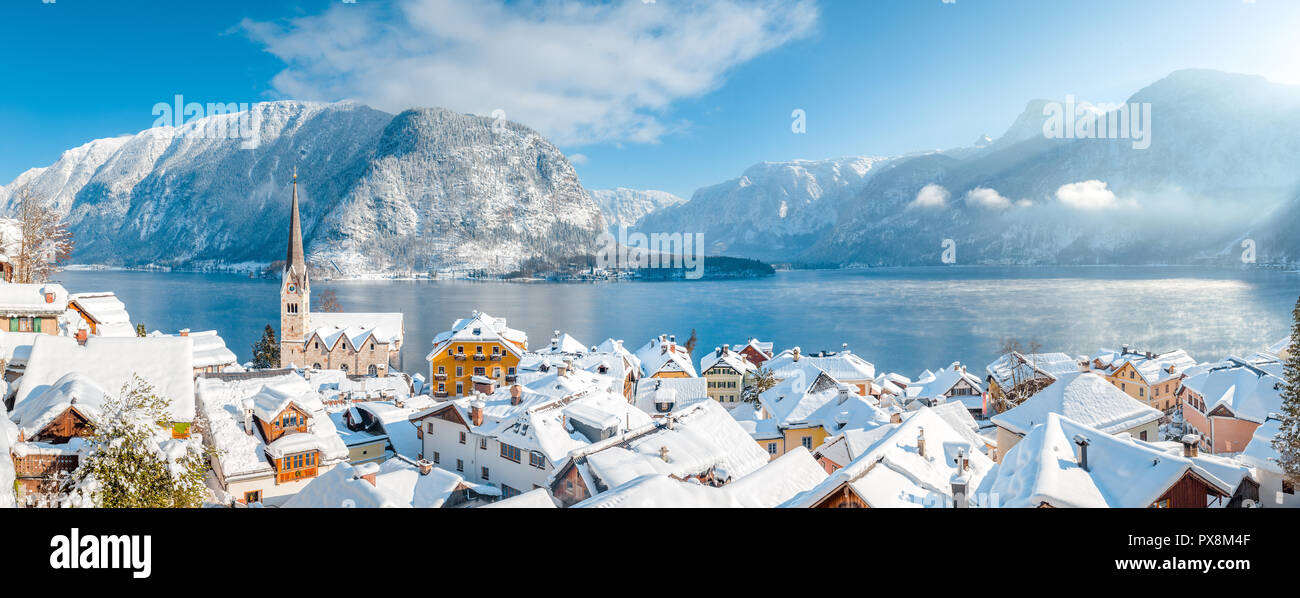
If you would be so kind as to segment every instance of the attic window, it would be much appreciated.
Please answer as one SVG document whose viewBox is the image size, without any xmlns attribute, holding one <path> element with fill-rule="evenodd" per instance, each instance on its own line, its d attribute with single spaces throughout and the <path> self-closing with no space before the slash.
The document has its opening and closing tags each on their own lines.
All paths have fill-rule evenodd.
<svg viewBox="0 0 1300 598">
<path fill-rule="evenodd" d="M 471 331 L 473 335 L 477 336 L 481 335 L 481 329 L 479 328 L 475 328 Z"/>
</svg>

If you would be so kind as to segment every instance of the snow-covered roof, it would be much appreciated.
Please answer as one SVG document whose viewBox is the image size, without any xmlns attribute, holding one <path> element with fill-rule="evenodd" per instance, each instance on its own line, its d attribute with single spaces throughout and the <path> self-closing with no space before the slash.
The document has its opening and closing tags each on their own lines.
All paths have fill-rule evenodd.
<svg viewBox="0 0 1300 598">
<path fill-rule="evenodd" d="M 32 347 L 38 337 L 47 336 L 48 334 L 32 332 L 14 332 L 0 331 L 0 353 L 8 367 L 25 366 L 30 356 Z"/>
<path fill-rule="evenodd" d="M 537 488 L 513 497 L 485 505 L 483 508 L 517 508 L 534 509 L 543 508 L 547 509 L 558 508 L 558 506 L 547 489 L 543 488 Z"/>
<path fill-rule="evenodd" d="M 684 373 L 691 377 L 696 377 L 697 373 L 693 364 L 691 358 L 684 345 L 678 344 L 667 335 L 660 335 L 641 347 L 635 354 L 640 364 L 643 375 L 647 377 L 653 376 L 659 373 Z"/>
<path fill-rule="evenodd" d="M 579 354 L 568 353 L 528 352 L 523 355 L 516 369 L 518 380 L 522 383 L 526 384 L 553 372 L 555 368 L 563 366 L 567 359 L 575 369 L 581 369 L 594 373 L 600 373 L 604 369 L 603 375 L 619 380 L 624 379 L 628 372 L 629 362 L 619 353 L 596 351 Z"/>
<path fill-rule="evenodd" d="M 729 367 L 738 374 L 742 375 L 757 368 L 742 355 L 727 348 L 720 348 L 707 354 L 701 359 L 700 372 L 706 372 L 710 369 L 718 365 Z"/>
<path fill-rule="evenodd" d="M 108 391 L 87 376 L 78 372 L 69 372 L 52 384 L 44 386 L 20 403 L 16 403 L 14 409 L 8 416 L 19 427 L 25 438 L 32 438 L 70 407 L 75 406 L 79 412 L 93 423 L 98 423 Z"/>
<path fill-rule="evenodd" d="M 616 340 L 612 338 L 608 338 L 595 348 L 595 352 L 620 355 L 626 359 L 632 368 L 636 370 L 639 374 L 641 367 L 640 360 L 630 351 L 626 349 L 622 340 Z"/>
<path fill-rule="evenodd" d="M 1291 336 L 1287 336 L 1274 343 L 1268 347 L 1267 351 L 1274 355 L 1278 355 L 1287 350 L 1291 344 L 1292 340 Z"/>
<path fill-rule="evenodd" d="M 636 383 L 633 401 L 638 409 L 650 414 L 658 415 L 655 404 L 659 392 L 673 392 L 674 404 L 673 412 L 680 412 L 700 402 L 711 401 L 707 393 L 707 380 L 703 378 L 643 378 Z"/>
<path fill-rule="evenodd" d="M 1095 427 L 1111 434 L 1122 432 L 1159 420 L 1163 415 L 1160 411 L 1134 399 L 1097 374 L 1089 372 L 1062 375 L 1058 380 L 1014 408 L 991 418 L 993 423 L 1014 433 L 1022 435 L 1027 434 L 1033 427 L 1046 421 L 1049 415 L 1058 414 L 1077 422 Z"/>
<path fill-rule="evenodd" d="M 150 337 L 172 337 L 187 336 L 192 339 L 193 349 L 193 364 L 195 368 L 204 368 L 216 366 L 237 365 L 238 361 L 237 356 L 229 350 L 223 338 L 219 336 L 216 330 L 196 332 L 182 331 L 186 334 L 169 335 L 156 330 L 149 333 Z M 130 336 L 134 336 L 134 330 Z"/>
<path fill-rule="evenodd" d="M 1137 352 L 1125 348 L 1118 351 L 1103 349 L 1093 356 L 1092 361 L 1097 362 L 1109 373 L 1117 372 L 1127 364 L 1131 364 L 1147 384 L 1156 384 L 1164 381 L 1181 377 L 1185 370 L 1196 365 L 1196 361 L 1182 349 L 1160 354 Z"/>
<path fill-rule="evenodd" d="M 1115 436 L 1101 429 L 1079 423 L 1055 413 L 1051 413 L 1007 453 L 981 493 L 996 498 L 1003 508 L 1033 508 L 1045 504 L 1057 507 L 1108 508 L 1144 508 L 1150 506 L 1189 472 L 1196 474 L 1225 495 L 1231 495 L 1237 486 L 1224 481 L 1191 460 L 1124 435 Z M 1088 443 L 1088 470 L 1082 468 L 1075 438 L 1086 439 Z"/>
<path fill-rule="evenodd" d="M 1061 375 L 1081 371 L 1080 365 L 1076 359 L 1064 353 L 1023 354 L 1015 352 L 1005 354 L 986 366 L 986 375 L 992 378 L 1000 388 L 1009 389 L 1017 382 L 1043 377 L 1054 379 Z"/>
<path fill-rule="evenodd" d="M 905 394 L 910 399 L 932 399 L 945 396 L 963 380 L 975 388 L 977 394 L 967 396 L 977 400 L 982 400 L 980 396 L 982 392 L 982 380 L 969 372 L 959 363 L 954 363 L 946 368 L 942 368 L 935 372 L 927 371 L 906 387 Z M 957 397 L 965 399 L 968 397 Z"/>
<path fill-rule="evenodd" d="M 558 335 L 552 338 L 550 344 L 546 347 L 537 351 L 538 353 L 559 354 L 583 354 L 590 350 L 588 346 L 567 333 L 560 333 L 557 330 Z"/>
<path fill-rule="evenodd" d="M 1280 455 L 1272 444 L 1281 431 L 1281 420 L 1277 418 L 1270 418 L 1257 427 L 1254 431 L 1251 439 L 1244 450 L 1236 456 L 1237 460 L 1247 465 L 1280 475 L 1284 473 L 1278 461 Z"/>
<path fill-rule="evenodd" d="M 194 420 L 195 410 L 191 339 L 184 337 L 146 337 L 142 338 L 92 337 L 81 346 L 74 338 L 42 335 L 36 338 L 15 398 L 15 407 L 73 371 L 79 373 L 110 393 L 117 393 L 137 375 L 151 385 L 159 397 L 169 400 L 168 411 L 175 422 L 190 422 Z"/>
<path fill-rule="evenodd" d="M 663 474 L 645 474 L 578 504 L 575 508 L 772 508 L 814 487 L 826 478 L 826 473 L 803 447 L 798 447 L 743 477 L 719 488 L 688 481 L 680 481 Z"/>
<path fill-rule="evenodd" d="M 832 435 L 843 429 L 876 427 L 889 421 L 889 416 L 873 404 L 871 399 L 858 395 L 855 388 L 850 385 L 839 382 L 826 372 L 820 370 L 812 379 L 799 374 L 785 379 L 760 395 L 759 400 L 780 429 L 814 427 L 820 426 Z"/>
<path fill-rule="evenodd" d="M 0 317 L 38 315 L 61 316 L 67 308 L 70 295 L 62 285 L 54 283 L 23 284 L 17 283 L 2 283 L 0 287 Z M 47 293 L 51 295 L 52 301 L 47 301 Z"/>
<path fill-rule="evenodd" d="M 281 413 L 291 405 L 295 405 L 300 409 L 309 414 L 313 407 L 321 403 L 313 391 L 302 392 L 299 388 L 267 386 L 252 396 L 253 412 L 256 418 L 264 422 L 270 422 L 277 418 Z"/>
<path fill-rule="evenodd" d="M 507 319 L 494 317 L 476 310 L 469 318 L 460 319 L 454 322 L 450 330 L 439 333 L 432 341 L 433 348 L 426 360 L 432 359 L 436 355 L 446 350 L 448 344 L 455 342 L 484 342 L 499 341 L 507 351 L 520 355 L 527 345 L 527 335 L 522 331 L 507 327 Z"/>
<path fill-rule="evenodd" d="M 310 322 L 314 332 L 324 337 L 345 334 L 354 345 L 369 339 L 370 334 L 379 342 L 387 343 L 400 342 L 404 337 L 404 315 L 400 313 L 361 313 L 339 312 L 321 312 L 313 311 L 310 315 Z"/>
<path fill-rule="evenodd" d="M 814 488 L 795 497 L 782 505 L 788 507 L 805 508 L 814 506 L 837 490 L 847 487 L 872 508 L 913 507 L 945 507 L 952 498 L 952 480 L 960 474 L 968 480 L 969 488 L 976 488 L 995 464 L 981 452 L 982 445 L 969 441 L 966 435 L 950 426 L 946 420 L 929 408 L 922 409 L 904 416 L 902 423 L 889 425 L 886 433 L 862 454 Z M 968 460 L 969 469 L 963 472 L 958 463 L 959 454 Z M 919 444 L 923 436 L 926 448 L 925 457 L 921 455 Z"/>
<path fill-rule="evenodd" d="M 322 465 L 348 459 L 348 449 L 325 412 L 322 402 L 309 398 L 314 391 L 311 385 L 298 374 L 289 373 L 275 377 L 224 381 L 214 378 L 199 378 L 196 384 L 198 401 L 208 422 L 208 435 L 217 451 L 221 469 L 226 480 L 243 477 L 272 474 L 274 470 L 267 456 L 267 449 L 262 436 L 255 425 L 252 435 L 245 432 L 243 410 L 245 401 L 252 400 L 255 404 L 259 395 L 292 396 L 301 404 L 306 405 L 310 418 L 307 432 L 298 435 L 313 435 L 321 438 L 319 446 L 322 450 Z"/>
<path fill-rule="evenodd" d="M 96 333 L 101 336 L 115 336 L 124 337 L 135 336 L 136 332 L 125 306 L 112 292 L 97 292 L 95 293 L 78 293 L 70 295 L 70 303 L 75 304 L 82 312 L 96 323 Z"/>
<path fill-rule="evenodd" d="M 355 409 L 367 411 L 376 417 L 397 454 L 413 459 L 417 458 L 422 449 L 422 442 L 417 436 L 416 429 L 409 420 L 410 415 L 433 406 L 433 400 L 425 395 L 404 400 L 401 408 L 391 401 L 370 401 L 354 404 Z"/>
<path fill-rule="evenodd" d="M 1263 423 L 1272 414 L 1280 411 L 1285 380 L 1273 375 L 1241 358 L 1230 357 L 1224 361 L 1207 368 L 1198 368 L 1181 382 L 1184 387 L 1203 397 L 1207 414 L 1221 407 L 1228 410 L 1235 417 L 1257 423 Z"/>
<path fill-rule="evenodd" d="M 441 508 L 455 491 L 462 488 L 481 489 L 478 485 L 467 484 L 463 478 L 455 473 L 435 467 L 427 474 L 421 474 L 417 466 L 395 458 L 380 464 L 367 464 L 358 466 L 342 463 L 320 476 L 312 480 L 281 506 L 285 508 Z M 374 485 L 361 476 L 374 473 Z"/>
<path fill-rule="evenodd" d="M 721 406 L 710 400 L 675 415 L 671 426 L 662 425 L 627 441 L 613 440 L 602 449 L 585 454 L 587 469 L 607 487 L 618 486 L 646 474 L 662 474 L 681 478 L 713 472 L 720 479 L 735 479 L 749 474 L 768 462 L 769 457 Z"/>
<path fill-rule="evenodd" d="M 872 380 L 876 377 L 874 364 L 847 350 L 834 353 L 800 354 L 796 361 L 794 354 L 799 349 L 795 348 L 782 352 L 763 364 L 764 367 L 772 370 L 778 379 L 788 378 L 809 364 L 828 373 L 837 380 L 851 382 Z"/>
</svg>

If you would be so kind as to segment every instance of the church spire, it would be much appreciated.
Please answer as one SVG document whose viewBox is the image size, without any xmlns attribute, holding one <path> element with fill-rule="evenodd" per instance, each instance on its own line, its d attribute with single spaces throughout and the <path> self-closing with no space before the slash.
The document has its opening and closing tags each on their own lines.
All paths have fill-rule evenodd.
<svg viewBox="0 0 1300 598">
<path fill-rule="evenodd" d="M 297 189 L 297 174 L 295 166 L 293 177 L 291 212 L 288 251 L 286 259 L 285 270 L 286 275 L 292 273 L 305 279 L 306 269 L 301 230 Z"/>
</svg>

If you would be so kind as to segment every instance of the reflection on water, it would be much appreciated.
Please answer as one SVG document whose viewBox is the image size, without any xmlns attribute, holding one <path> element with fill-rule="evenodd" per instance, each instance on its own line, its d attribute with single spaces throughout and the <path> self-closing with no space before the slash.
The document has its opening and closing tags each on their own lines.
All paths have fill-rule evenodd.
<svg viewBox="0 0 1300 598">
<path fill-rule="evenodd" d="M 1022 268 L 962 267 L 793 272 L 762 280 L 595 284 L 533 284 L 455 281 L 413 282 L 406 281 L 314 282 L 313 293 L 332 288 L 347 311 L 400 311 L 405 313 L 406 335 L 403 370 L 420 372 L 433 335 L 476 308 L 509 319 L 510 325 L 528 332 L 531 346 L 544 346 L 557 328 L 593 345 L 609 337 L 624 339 L 634 348 L 660 332 L 675 334 L 682 343 L 694 328 L 700 337 L 696 357 L 722 343 L 741 343 L 752 336 L 776 342 L 778 349 L 798 345 L 806 351 L 837 350 L 844 343 L 882 369 L 910 375 L 960 360 L 980 370 L 995 357 L 1000 339 L 1012 336 L 1040 341 L 1045 349 L 1080 354 L 1123 344 L 1158 351 L 1184 347 L 1199 361 L 1258 350 L 1288 334 L 1291 309 L 1300 291 L 1300 276 L 1290 273 L 1171 267 Z M 243 361 L 251 357 L 250 346 L 269 322 L 278 328 L 278 280 L 252 280 L 237 275 L 69 270 L 59 276 L 71 292 L 112 290 L 125 302 L 133 319 L 152 330 L 217 329 Z"/>
</svg>

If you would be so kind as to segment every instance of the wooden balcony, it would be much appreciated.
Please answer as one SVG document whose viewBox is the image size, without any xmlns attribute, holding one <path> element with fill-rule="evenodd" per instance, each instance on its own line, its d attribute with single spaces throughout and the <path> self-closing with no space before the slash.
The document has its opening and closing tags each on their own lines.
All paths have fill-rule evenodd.
<svg viewBox="0 0 1300 598">
<path fill-rule="evenodd" d="M 311 467 L 298 470 L 285 471 L 277 473 L 277 484 L 310 479 L 317 476 L 318 469 L 315 465 Z"/>
</svg>

